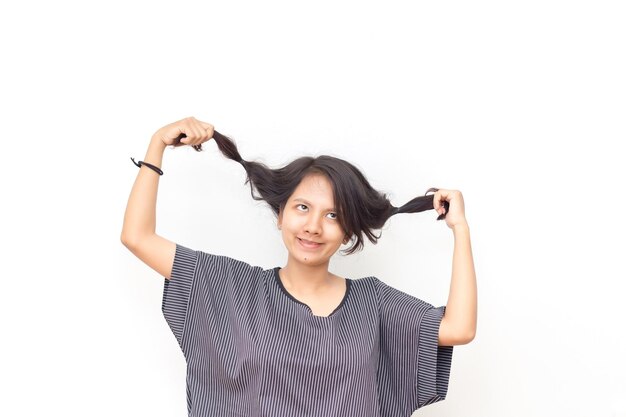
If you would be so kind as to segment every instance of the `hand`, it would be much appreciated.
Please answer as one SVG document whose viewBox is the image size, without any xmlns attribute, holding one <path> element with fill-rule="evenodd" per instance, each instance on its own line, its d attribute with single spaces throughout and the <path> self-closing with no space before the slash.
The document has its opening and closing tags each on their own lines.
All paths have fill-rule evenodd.
<svg viewBox="0 0 626 417">
<path fill-rule="evenodd" d="M 445 215 L 446 224 L 451 228 L 462 225 L 467 224 L 465 216 L 464 200 L 460 191 L 456 190 L 439 189 L 433 196 L 433 205 L 438 214 Z M 449 210 L 447 213 L 443 201 L 448 202 Z"/>
<path fill-rule="evenodd" d="M 198 146 L 212 138 L 214 134 L 214 126 L 208 123 L 203 122 L 193 117 L 188 117 L 169 124 L 157 130 L 153 135 L 153 139 L 161 140 L 166 146 L 171 145 L 175 147 L 186 145 L 193 146 Z"/>
</svg>

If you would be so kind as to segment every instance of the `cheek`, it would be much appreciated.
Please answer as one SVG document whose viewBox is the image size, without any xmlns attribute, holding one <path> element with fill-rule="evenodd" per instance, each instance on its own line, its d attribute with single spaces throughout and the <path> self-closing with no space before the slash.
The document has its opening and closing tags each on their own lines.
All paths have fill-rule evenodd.
<svg viewBox="0 0 626 417">
<path fill-rule="evenodd" d="M 299 219 L 294 217 L 289 217 L 291 218 L 287 218 L 283 219 L 283 228 L 285 228 L 288 230 L 292 231 L 296 230 L 300 228 L 302 223 Z"/>
<path fill-rule="evenodd" d="M 334 240 L 335 238 L 338 242 L 339 240 L 339 244 L 342 244 L 345 238 L 346 234 L 340 227 L 333 231 Z"/>
</svg>

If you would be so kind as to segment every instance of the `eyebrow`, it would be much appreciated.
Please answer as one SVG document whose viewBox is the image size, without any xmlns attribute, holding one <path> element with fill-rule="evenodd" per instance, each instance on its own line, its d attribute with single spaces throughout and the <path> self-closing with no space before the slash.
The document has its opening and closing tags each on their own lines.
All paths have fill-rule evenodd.
<svg viewBox="0 0 626 417">
<path fill-rule="evenodd" d="M 312 206 L 312 204 L 310 202 L 303 198 L 298 197 L 293 200 L 294 202 L 296 201 L 306 203 L 308 205 Z M 329 210 L 336 211 L 336 208 L 332 207 L 334 208 L 328 208 L 325 210 Z"/>
</svg>

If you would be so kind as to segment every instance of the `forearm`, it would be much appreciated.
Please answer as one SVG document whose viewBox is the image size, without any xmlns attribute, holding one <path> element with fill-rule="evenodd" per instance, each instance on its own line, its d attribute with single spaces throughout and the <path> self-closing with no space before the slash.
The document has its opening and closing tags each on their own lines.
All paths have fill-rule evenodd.
<svg viewBox="0 0 626 417">
<path fill-rule="evenodd" d="M 126 244 L 131 243 L 137 239 L 147 235 L 154 234 L 156 226 L 156 204 L 159 179 L 160 175 L 149 167 L 143 165 L 138 169 L 138 173 L 130 194 L 125 213 L 121 239 Z M 162 169 L 162 164 L 163 156 L 166 145 L 158 138 L 153 137 L 150 142 L 149 146 L 143 161 L 144 161 Z"/>
<path fill-rule="evenodd" d="M 477 314 L 477 289 L 476 278 L 471 247 L 469 228 L 470 227 L 466 224 L 453 227 L 454 239 L 454 248 L 452 270 L 452 275 L 449 296 L 446 306 L 445 317 L 457 334 L 463 335 L 470 340 L 474 338 L 476 332 Z"/>
</svg>

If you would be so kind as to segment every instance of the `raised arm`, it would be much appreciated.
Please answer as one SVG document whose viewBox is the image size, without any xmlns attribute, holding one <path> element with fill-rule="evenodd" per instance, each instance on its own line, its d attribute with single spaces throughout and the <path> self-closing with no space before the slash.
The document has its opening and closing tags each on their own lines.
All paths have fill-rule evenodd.
<svg viewBox="0 0 626 417">
<path fill-rule="evenodd" d="M 454 247 L 452 267 L 452 276 L 446 310 L 440 326 L 439 341 L 441 346 L 467 344 L 473 340 L 476 334 L 477 318 L 477 289 L 476 278 L 471 247 L 469 227 L 466 223 L 453 227 L 454 237 Z"/>
<path fill-rule="evenodd" d="M 156 234 L 156 202 L 160 174 L 143 164 L 140 168 L 130 194 L 124 217 L 121 239 L 122 243 L 136 256 L 161 275 L 170 279 L 176 244 Z M 207 141 L 213 136 L 213 126 L 191 117 L 167 125 L 158 130 L 152 137 L 143 161 L 162 169 L 163 156 L 166 146 L 197 145 Z M 187 136 L 179 142 L 180 134 Z"/>
<path fill-rule="evenodd" d="M 439 335 L 439 345 L 444 346 L 467 344 L 475 338 L 477 323 L 477 285 L 470 238 L 469 227 L 465 215 L 465 208 L 463 195 L 460 191 L 440 189 L 433 197 L 433 206 L 438 213 L 446 215 L 446 224 L 453 230 L 454 238 L 454 247 L 452 267 L 452 274 L 449 295 L 444 316 L 440 324 Z M 442 201 L 449 201 L 449 212 L 446 211 Z"/>
</svg>

